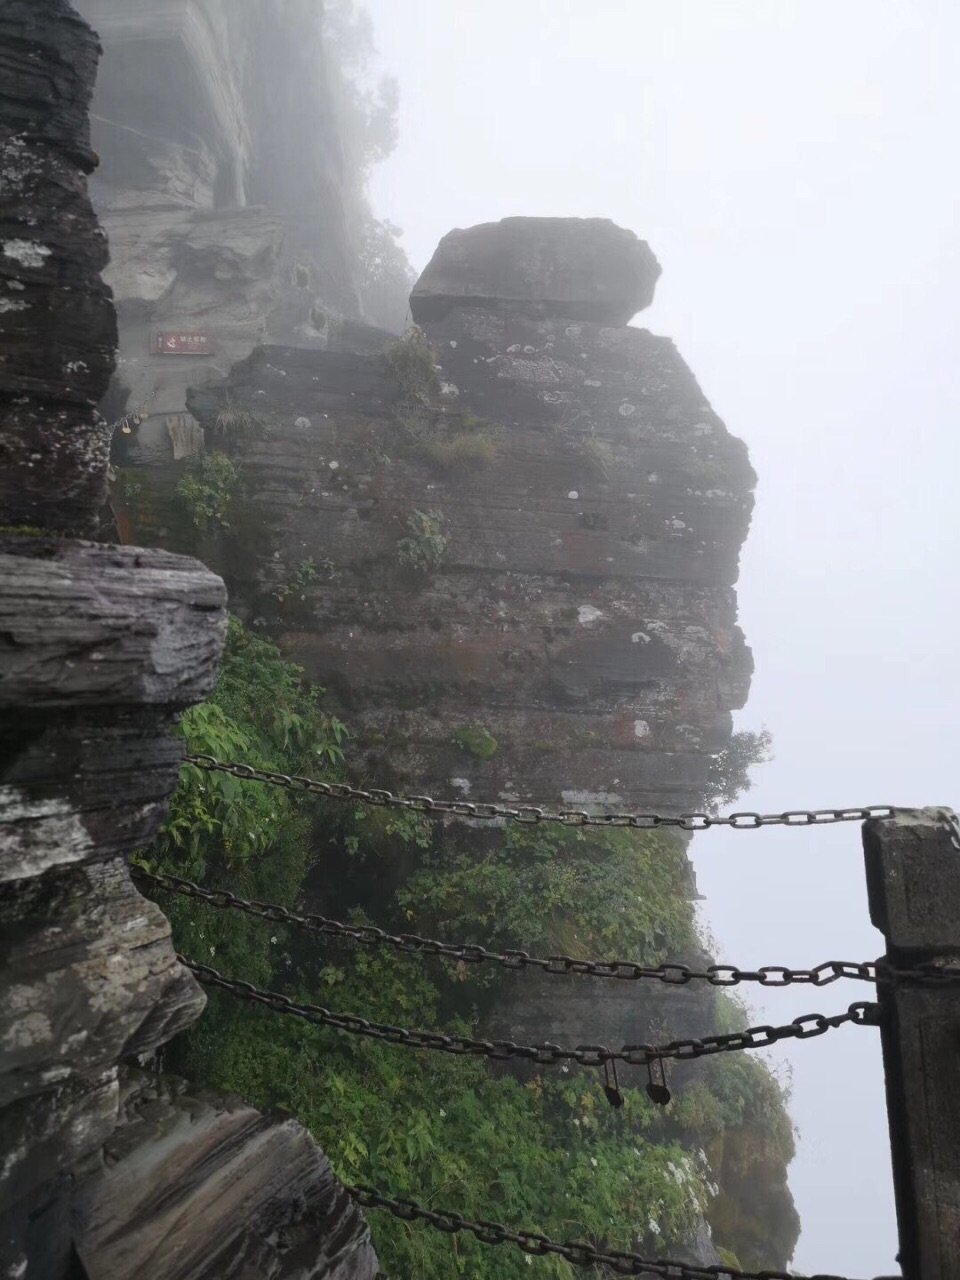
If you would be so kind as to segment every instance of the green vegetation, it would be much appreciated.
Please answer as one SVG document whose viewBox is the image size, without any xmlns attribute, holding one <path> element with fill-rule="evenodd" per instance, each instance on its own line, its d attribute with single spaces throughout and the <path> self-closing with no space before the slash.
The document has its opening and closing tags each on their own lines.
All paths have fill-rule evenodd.
<svg viewBox="0 0 960 1280">
<path fill-rule="evenodd" d="M 260 438 L 267 432 L 269 424 L 266 416 L 240 401 L 234 400 L 228 393 L 224 402 L 218 411 L 215 420 L 215 431 L 218 435 L 239 437 Z"/>
<path fill-rule="evenodd" d="M 235 464 L 221 451 L 202 451 L 189 456 L 184 471 L 176 487 L 174 498 L 177 505 L 183 510 L 197 530 L 204 531 L 211 527 L 227 530 L 231 527 L 227 517 L 231 502 L 237 496 L 240 486 L 240 474 Z"/>
<path fill-rule="evenodd" d="M 441 471 L 460 471 L 491 465 L 499 455 L 499 431 L 491 425 L 471 415 L 448 415 L 443 421 L 444 431 L 420 441 L 420 451 L 423 457 Z"/>
<path fill-rule="evenodd" d="M 442 563 L 446 554 L 449 540 L 443 531 L 443 514 L 436 511 L 423 512 L 415 509 L 406 522 L 410 534 L 397 542 L 397 558 L 400 565 L 421 574 L 425 574 L 437 569 Z"/>
<path fill-rule="evenodd" d="M 614 829 L 509 826 L 497 835 L 496 847 L 479 857 L 475 849 L 445 850 L 427 856 L 398 892 L 398 900 L 408 912 L 416 911 L 420 929 L 487 945 L 550 951 L 558 949 L 583 957 L 616 955 L 639 957 L 651 965 L 690 949 L 695 940 L 692 912 L 687 893 L 689 872 L 682 844 L 673 833 Z"/>
<path fill-rule="evenodd" d="M 477 725 L 462 726 L 453 732 L 451 739 L 454 744 L 475 758 L 484 761 L 490 759 L 496 753 L 498 746 L 496 739 L 484 727 Z"/>
<path fill-rule="evenodd" d="M 758 732 L 743 730 L 735 732 L 726 748 L 712 757 L 708 778 L 709 811 L 714 813 L 732 804 L 753 786 L 749 771 L 760 764 L 767 763 L 773 759 L 772 748 L 773 742 L 772 735 L 765 727 Z"/>
<path fill-rule="evenodd" d="M 436 354 L 419 327 L 412 324 L 403 336 L 389 343 L 384 352 L 388 364 L 399 386 L 401 393 L 401 406 L 400 415 L 426 409 L 440 396 L 440 384 L 436 367 L 437 359 Z"/>
<path fill-rule="evenodd" d="M 573 404 L 565 403 L 560 406 L 559 415 L 548 424 L 548 428 L 574 448 L 606 479 L 614 462 L 614 455 L 610 445 L 597 437 L 595 425 L 586 411 Z"/>
<path fill-rule="evenodd" d="M 312 586 L 323 580 L 329 581 L 336 577 L 336 571 L 332 561 L 326 558 L 318 562 L 312 558 L 307 558 L 299 564 L 293 574 L 278 584 L 270 594 L 276 602 L 282 606 L 290 602 L 305 602 Z"/>
<path fill-rule="evenodd" d="M 719 462 L 709 459 L 691 456 L 683 463 L 683 470 L 686 477 L 697 484 L 704 485 L 710 488 L 727 488 L 731 482 L 729 471 Z"/>
<path fill-rule="evenodd" d="M 731 1236 L 720 1238 L 745 1258 L 736 1202 L 712 1195 L 709 1168 L 689 1151 L 720 1142 L 756 1124 L 771 1129 L 776 1153 L 786 1156 L 792 1137 L 780 1087 L 761 1062 L 744 1054 L 707 1059 L 703 1076 L 664 1111 L 639 1088 L 625 1087 L 623 1109 L 609 1108 L 593 1070 L 529 1070 L 516 1077 L 478 1061 L 403 1049 L 310 1026 L 211 991 L 203 1019 L 166 1049 L 164 1066 L 212 1087 L 235 1091 L 259 1106 L 293 1113 L 315 1133 L 340 1175 L 473 1216 L 630 1249 L 643 1234 L 651 1252 L 663 1256 L 703 1210 L 729 1220 Z M 697 945 L 683 844 L 672 832 L 516 826 L 482 833 L 431 822 L 419 813 L 338 804 L 185 765 L 168 821 L 143 863 L 254 897 L 378 925 L 499 946 L 590 956 L 620 954 L 652 964 Z M 227 973 L 290 995 L 388 1023 L 482 1033 L 484 1009 L 497 1008 L 515 988 L 496 970 L 305 938 L 284 926 L 163 894 L 178 949 Z M 192 751 L 258 762 L 279 771 L 341 778 L 346 726 L 324 711 L 321 693 L 271 645 L 231 621 L 226 657 L 211 701 L 184 714 L 180 729 Z M 436 1280 L 519 1280 L 532 1274 L 567 1280 L 580 1274 L 560 1259 L 534 1259 L 371 1214 L 374 1239 L 385 1274 Z M 719 1008 L 720 1027 L 745 1024 L 747 1014 L 724 995 Z M 469 725 L 467 741 L 484 743 L 486 731 Z"/>
<path fill-rule="evenodd" d="M 500 428 L 471 413 L 452 409 L 441 402 L 441 386 L 437 373 L 435 353 L 418 326 L 411 326 L 403 337 L 388 344 L 384 355 L 402 393 L 394 416 L 403 447 L 441 471 L 454 471 L 490 465 L 499 457 Z"/>
</svg>

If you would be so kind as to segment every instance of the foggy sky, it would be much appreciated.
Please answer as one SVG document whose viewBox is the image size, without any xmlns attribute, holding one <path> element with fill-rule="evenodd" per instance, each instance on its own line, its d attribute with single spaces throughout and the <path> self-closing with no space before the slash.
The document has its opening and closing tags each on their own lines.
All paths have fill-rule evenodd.
<svg viewBox="0 0 960 1280">
<path fill-rule="evenodd" d="M 957 123 L 960 118 L 960 5 L 944 0 L 369 0 L 384 66 L 400 76 L 400 148 L 373 178 L 375 210 L 404 226 L 407 252 L 420 269 L 445 231 L 513 214 L 609 216 L 649 241 L 664 267 L 656 302 L 633 322 L 673 338 L 728 427 L 747 442 L 761 482 L 739 586 L 741 619 L 758 667 L 741 726 L 772 729 L 777 753 L 744 803 L 766 810 L 886 802 L 913 805 L 960 802 L 960 779 L 954 762 L 959 700 L 956 655 L 960 374 Z M 795 1267 L 863 1276 L 895 1272 L 895 1232 L 878 1031 L 854 1026 L 789 1048 L 800 1149 L 790 1178 L 804 1225 Z M 868 922 L 857 825 L 815 831 L 707 832 L 693 842 L 705 910 L 722 958 L 746 966 L 876 958 L 883 944 Z M 853 982 L 821 991 L 766 992 L 752 1001 L 762 1020 L 780 1022 L 810 1011 L 834 1012 L 873 990 Z"/>
</svg>

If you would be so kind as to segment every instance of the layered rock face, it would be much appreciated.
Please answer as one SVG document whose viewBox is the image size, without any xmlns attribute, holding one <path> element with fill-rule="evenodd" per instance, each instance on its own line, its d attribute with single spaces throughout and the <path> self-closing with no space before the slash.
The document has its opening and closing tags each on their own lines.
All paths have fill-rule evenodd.
<svg viewBox="0 0 960 1280">
<path fill-rule="evenodd" d="M 94 411 L 113 368 L 114 310 L 98 273 L 106 254 L 87 196 L 84 172 L 90 167 L 86 115 L 98 54 L 97 40 L 65 0 L 10 0 L 0 16 L 3 67 L 0 120 L 5 203 L 0 218 L 0 314 L 8 328 L 0 379 L 0 794 L 0 1274 L 20 1280 L 128 1280 L 145 1273 L 160 1280 L 258 1276 L 368 1280 L 378 1269 L 363 1221 L 309 1135 L 291 1122 L 258 1115 L 234 1100 L 184 1097 L 166 1082 L 131 1080 L 129 1059 L 150 1054 L 200 1015 L 205 997 L 172 948 L 169 921 L 132 884 L 126 858 L 152 841 L 176 780 L 183 744 L 172 735 L 176 714 L 209 694 L 226 627 L 224 584 L 202 564 L 163 552 L 99 545 L 62 536 L 96 527 L 110 444 Z"/>
<path fill-rule="evenodd" d="M 537 316 L 555 316 L 572 320 L 592 320 L 611 325 L 626 325 L 634 314 L 651 303 L 660 268 L 648 244 L 606 219 L 585 219 L 511 217 L 502 221 L 450 232 L 443 240 L 411 293 L 411 313 L 420 325 L 442 317 L 456 307 L 470 305 Z"/>
<path fill-rule="evenodd" d="M 96 406 L 115 365 L 116 317 L 100 273 L 107 260 L 106 244 L 91 207 L 85 177 L 94 167 L 86 110 L 99 52 L 94 36 L 65 3 L 59 6 L 59 23 L 53 27 L 48 13 L 25 0 L 11 0 L 0 13 L 0 370 L 0 501 L 4 522 L 86 535 L 96 526 L 89 513 L 103 501 L 109 437 L 97 420 Z M 51 490 L 59 496 L 55 511 L 48 500 Z"/>
<path fill-rule="evenodd" d="M 79 6 L 104 43 L 105 51 L 92 110 L 93 141 L 102 161 L 92 191 L 110 245 L 111 261 L 106 274 L 120 313 L 120 366 L 114 392 L 104 408 L 111 416 L 148 400 L 149 421 L 139 437 L 146 456 L 171 457 L 170 422 L 184 413 L 186 387 L 223 374 L 265 337 L 307 346 L 324 344 L 331 316 L 359 314 L 351 193 L 347 188 L 335 110 L 326 76 L 320 7 L 309 0 L 283 0 L 281 22 L 273 6 L 249 0 L 80 0 Z M 189 338 L 171 348 L 168 338 Z"/>
<path fill-rule="evenodd" d="M 709 756 L 728 742 L 732 711 L 745 701 L 752 661 L 736 622 L 734 581 L 751 510 L 754 478 L 744 447 L 722 425 L 670 341 L 617 322 L 647 301 L 657 271 L 648 247 L 606 222 L 511 218 L 493 233 L 485 228 L 448 237 L 414 292 L 423 327 L 439 372 L 440 395 L 429 409 L 411 403 L 383 355 L 351 347 L 314 352 L 266 347 L 235 368 L 225 388 L 195 391 L 190 405 L 208 427 L 227 398 L 271 416 L 266 438 L 216 446 L 237 451 L 258 536 L 220 548 L 239 606 L 281 628 L 284 646 L 350 715 L 355 757 L 369 773 L 475 799 L 505 798 L 578 807 L 659 806 L 676 812 L 702 803 Z M 539 288 L 531 270 L 501 307 L 493 292 L 504 278 L 501 270 L 486 271 L 490 239 L 547 268 Z M 408 558 L 433 530 L 441 538 L 434 564 L 417 573 Z M 463 247 L 475 242 L 485 247 L 476 260 Z M 599 319 L 577 319 L 589 307 Z"/>
</svg>

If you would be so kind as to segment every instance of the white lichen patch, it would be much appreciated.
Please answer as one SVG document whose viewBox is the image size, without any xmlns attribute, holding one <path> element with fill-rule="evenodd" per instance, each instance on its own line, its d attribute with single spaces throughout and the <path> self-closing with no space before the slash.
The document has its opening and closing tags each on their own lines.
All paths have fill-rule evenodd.
<svg viewBox="0 0 960 1280">
<path fill-rule="evenodd" d="M 51 1019 L 37 1010 L 26 1010 L 10 1023 L 0 1039 L 5 1054 L 30 1048 L 40 1043 L 48 1043 L 52 1035 Z"/>
<path fill-rule="evenodd" d="M 4 857 L 0 870 L 0 881 L 17 879 L 38 875 L 54 866 L 83 860 L 93 852 L 93 842 L 79 817 L 63 799 L 55 798 L 34 800 L 15 786 L 0 787 L 0 821 L 9 829 Z"/>
<path fill-rule="evenodd" d="M 587 790 L 565 790 L 560 793 L 563 804 L 571 808 L 585 809 L 598 808 L 612 808 L 624 805 L 624 800 L 619 794 L 612 792 L 594 792 Z"/>
<path fill-rule="evenodd" d="M 567 495 L 568 499 L 575 500 L 579 500 L 579 492 L 576 490 L 570 490 Z"/>
<path fill-rule="evenodd" d="M 3 297 L 0 297 L 0 315 L 18 312 L 23 312 L 29 309 L 29 304 L 23 300 L 16 300 Z"/>
<path fill-rule="evenodd" d="M 603 612 L 594 606 L 587 604 L 578 607 L 578 620 L 581 625 L 591 625 L 603 618 Z"/>
<path fill-rule="evenodd" d="M 471 783 L 468 779 L 459 777 L 452 777 L 450 780 L 450 786 L 465 796 L 469 795 L 471 788 Z"/>
<path fill-rule="evenodd" d="M 440 389 L 441 396 L 445 398 L 455 398 L 459 396 L 460 392 L 458 387 L 454 384 L 450 382 L 441 382 Z"/>
<path fill-rule="evenodd" d="M 636 738 L 641 739 L 650 736 L 651 730 L 647 721 L 639 719 L 634 722 L 634 734 Z"/>
<path fill-rule="evenodd" d="M 631 642 L 635 644 L 641 643 L 649 645 L 651 637 L 646 633 L 642 631 L 636 631 L 631 636 Z"/>
<path fill-rule="evenodd" d="M 2 242 L 2 252 L 4 256 L 12 259 L 25 268 L 34 269 L 42 267 L 53 251 L 48 247 L 37 242 L 19 239 L 13 239 Z"/>
</svg>

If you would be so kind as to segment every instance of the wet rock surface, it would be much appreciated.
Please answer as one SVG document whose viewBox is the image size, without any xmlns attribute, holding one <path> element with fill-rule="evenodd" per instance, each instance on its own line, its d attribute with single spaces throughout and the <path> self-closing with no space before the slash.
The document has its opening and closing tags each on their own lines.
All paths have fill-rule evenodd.
<svg viewBox="0 0 960 1280">
<path fill-rule="evenodd" d="M 104 1146 L 101 1167 L 79 1179 L 73 1205 L 77 1254 L 90 1276 L 105 1280 L 147 1274 L 157 1280 L 372 1280 L 378 1266 L 363 1219 L 308 1133 L 293 1119 L 263 1115 L 233 1097 L 194 1092 L 178 1081 L 161 1081 L 135 1073 L 122 1078 L 118 1128 Z"/>
<path fill-rule="evenodd" d="M 445 391 L 440 437 L 465 435 L 464 414 L 491 435 L 490 456 L 462 467 L 439 467 L 405 435 L 400 394 L 384 357 L 357 350 L 314 352 L 266 347 L 234 369 L 226 388 L 195 391 L 190 406 L 209 428 L 226 396 L 272 415 L 266 438 L 216 446 L 235 449 L 245 477 L 249 537 L 241 550 L 225 539 L 216 562 L 229 573 L 237 605 L 281 630 L 284 646 L 347 712 L 355 729 L 354 758 L 380 777 L 387 769 L 418 786 L 478 799 L 510 798 L 576 806 L 660 805 L 672 811 L 700 805 L 709 757 L 729 740 L 731 712 L 745 702 L 752 662 L 736 619 L 737 556 L 750 519 L 754 478 L 743 444 L 729 435 L 670 342 L 640 330 L 498 314 L 471 306 L 427 327 Z M 435 513 L 446 540 L 442 561 L 428 573 L 408 573 L 397 557 L 415 511 Z M 497 748 L 485 758 L 453 746 L 454 735 L 470 728 L 490 734 Z M 276 592 L 305 563 L 320 567 L 304 590 L 278 607 Z"/>
<path fill-rule="evenodd" d="M 5 199 L 0 217 L 0 669 L 0 1276 L 26 1280 L 131 1280 L 134 1275 L 181 1277 L 373 1277 L 376 1267 L 363 1222 L 305 1131 L 215 1099 L 145 1125 L 145 1104 L 132 1103 L 119 1059 L 151 1052 L 200 1015 L 205 998 L 174 952 L 167 919 L 131 885 L 126 856 L 152 842 L 176 778 L 182 743 L 173 736 L 176 714 L 210 693 L 226 629 L 224 586 L 203 564 L 161 552 L 99 545 L 64 536 L 98 528 L 110 444 L 95 411 L 114 369 L 115 311 L 100 275 L 107 252 L 86 193 L 85 175 L 93 168 L 86 119 L 99 50 L 95 36 L 64 0 L 8 0 L 0 14 L 0 151 Z M 183 1204 L 184 1217 L 156 1228 L 156 1207 Z M 177 1156 L 156 1160 L 162 1134 L 176 1129 Z M 154 1106 L 166 1085 L 150 1084 Z M 111 1178 L 122 1145 L 124 1169 Z"/>
<path fill-rule="evenodd" d="M 64 0 L 37 5 L 34 0 L 9 0 L 0 12 L 0 256 L 0 510 L 4 522 L 84 535 L 96 529 L 94 514 L 105 496 L 105 466 L 110 442 L 95 410 L 115 364 L 116 318 L 102 275 L 108 249 L 88 196 L 86 176 L 95 168 L 86 116 L 100 49 L 94 35 Z"/>
<path fill-rule="evenodd" d="M 513 217 L 447 233 L 412 291 L 410 303 L 414 320 L 422 325 L 442 318 L 455 307 L 472 305 L 502 311 L 515 309 L 532 314 L 622 326 L 651 302 L 661 268 L 647 243 L 606 219 Z"/>
</svg>

